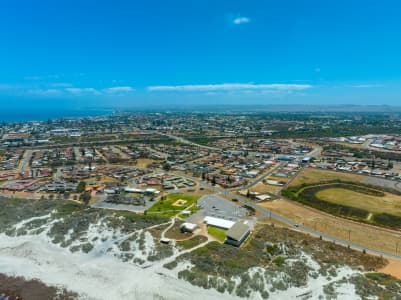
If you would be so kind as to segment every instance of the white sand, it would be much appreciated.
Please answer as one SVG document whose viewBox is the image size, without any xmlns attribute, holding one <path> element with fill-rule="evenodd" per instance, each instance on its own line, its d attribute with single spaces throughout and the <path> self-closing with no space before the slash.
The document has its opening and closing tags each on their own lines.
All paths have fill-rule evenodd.
<svg viewBox="0 0 401 300">
<path fill-rule="evenodd" d="M 28 279 L 36 278 L 49 285 L 63 286 L 72 291 L 82 294 L 82 299 L 139 299 L 144 300 L 153 299 L 157 296 L 161 296 L 165 299 L 209 299 L 213 300 L 228 299 L 235 299 L 235 297 L 220 294 L 216 291 L 201 289 L 181 280 L 175 279 L 174 272 L 169 275 L 169 271 L 161 267 L 159 271 L 153 268 L 143 269 L 132 264 L 122 262 L 115 257 L 97 252 L 93 254 L 71 253 L 66 249 L 49 243 L 47 238 L 43 235 L 34 236 L 8 237 L 3 234 L 0 237 L 0 272 L 10 275 L 23 276 Z"/>
<path fill-rule="evenodd" d="M 178 271 L 190 267 L 189 263 L 180 263 L 176 269 L 170 270 L 163 267 L 164 263 L 172 261 L 179 255 L 188 251 L 178 252 L 176 248 L 173 256 L 157 262 L 147 262 L 141 267 L 131 263 L 121 261 L 118 257 L 122 253 L 117 244 L 136 233 L 123 234 L 117 230 L 109 228 L 99 220 L 98 224 L 91 224 L 87 231 L 82 238 L 91 242 L 95 246 L 88 255 L 81 252 L 72 253 L 67 249 L 53 244 L 45 231 L 39 235 L 30 235 L 14 237 L 9 237 L 4 234 L 0 234 L 0 272 L 9 275 L 23 276 L 28 279 L 36 278 L 49 285 L 62 286 L 69 290 L 79 293 L 83 299 L 105 299 L 109 300 L 118 299 L 136 299 L 140 300 L 155 299 L 171 300 L 188 299 L 195 300 L 200 299 L 215 300 L 241 299 L 226 293 L 222 294 L 214 290 L 206 290 L 192 285 L 183 280 L 177 279 Z M 309 277 L 308 286 L 299 288 L 290 288 L 284 291 L 269 292 L 269 299 L 303 299 L 302 295 L 307 295 L 309 299 L 319 299 L 319 295 L 324 295 L 323 286 L 349 276 L 358 272 L 348 268 L 341 268 L 337 270 L 337 275 L 329 280 L 323 276 L 316 278 Z M 149 232 L 145 232 L 144 250 L 139 250 L 138 240 L 131 241 L 131 253 L 137 258 L 141 258 L 145 260 L 155 247 L 155 240 Z M 341 299 L 359 299 L 355 292 L 354 286 L 349 284 L 343 284 L 335 287 Z M 311 269 L 318 271 L 321 266 L 309 256 L 304 254 L 298 259 L 303 259 Z M 30 221 L 50 217 L 48 215 L 31 219 L 22 222 L 14 227 L 18 230 Z M 264 275 L 264 269 L 258 267 L 248 270 L 251 276 L 258 272 Z M 263 299 L 259 293 L 253 292 L 251 299 Z M 276 274 L 274 280 L 289 274 Z M 263 279 L 267 287 L 271 287 L 269 280 Z M 232 280 L 238 284 L 241 280 L 237 277 Z M 81 241 L 77 240 L 72 245 L 79 245 Z M 47 224 L 48 229 L 55 219 Z M 71 236 L 71 230 L 67 235 L 68 240 Z M 135 232 L 139 235 L 143 230 Z M 286 261 L 291 264 L 291 260 Z"/>
</svg>

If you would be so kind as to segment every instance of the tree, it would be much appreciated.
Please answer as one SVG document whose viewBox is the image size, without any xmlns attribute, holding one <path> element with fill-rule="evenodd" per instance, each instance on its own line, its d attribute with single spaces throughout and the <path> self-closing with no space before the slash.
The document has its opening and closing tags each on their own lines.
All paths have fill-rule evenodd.
<svg viewBox="0 0 401 300">
<path fill-rule="evenodd" d="M 216 176 L 213 176 L 212 179 L 211 183 L 213 184 L 211 185 L 215 185 L 216 183 Z"/>
<path fill-rule="evenodd" d="M 87 192 L 83 192 L 85 193 L 81 194 L 80 199 L 85 205 L 88 205 L 91 198 L 91 194 Z"/>
<path fill-rule="evenodd" d="M 166 162 L 166 164 L 165 162 L 162 166 L 163 170 L 168 171 L 172 170 L 171 169 L 171 165 Z"/>
<path fill-rule="evenodd" d="M 86 183 L 85 181 L 81 181 L 81 183 L 80 181 L 76 189 L 77 194 L 78 193 L 83 193 L 85 191 L 86 187 Z"/>
</svg>

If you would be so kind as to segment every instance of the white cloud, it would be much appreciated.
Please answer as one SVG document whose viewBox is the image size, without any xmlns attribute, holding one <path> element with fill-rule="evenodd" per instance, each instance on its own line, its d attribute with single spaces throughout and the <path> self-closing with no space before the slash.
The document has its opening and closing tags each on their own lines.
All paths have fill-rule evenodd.
<svg viewBox="0 0 401 300">
<path fill-rule="evenodd" d="M 384 85 L 378 84 L 361 84 L 357 85 L 351 85 L 351 87 L 356 88 L 372 88 L 381 87 Z"/>
<path fill-rule="evenodd" d="M 47 74 L 49 75 L 37 76 L 38 75 L 32 76 L 26 76 L 25 75 L 24 80 L 29 81 L 40 81 L 50 79 L 58 79 L 64 76 L 64 74 Z"/>
<path fill-rule="evenodd" d="M 24 80 L 31 81 L 36 81 L 41 80 L 45 77 L 39 76 L 26 76 L 25 75 Z"/>
<path fill-rule="evenodd" d="M 112 87 L 104 89 L 105 92 L 110 93 L 126 93 L 135 91 L 135 89 L 133 87 L 129 86 L 118 86 L 116 87 Z"/>
<path fill-rule="evenodd" d="M 250 18 L 246 17 L 238 17 L 234 19 L 233 22 L 236 26 L 237 25 L 248 23 L 250 22 Z"/>
<path fill-rule="evenodd" d="M 30 89 L 25 93 L 33 95 L 46 96 L 57 96 L 63 93 L 61 91 L 57 89 Z"/>
<path fill-rule="evenodd" d="M 100 92 L 94 88 L 76 88 L 70 87 L 72 88 L 67 88 L 64 90 L 70 93 L 78 95 L 81 94 L 93 94 L 97 95 L 101 93 Z"/>
<path fill-rule="evenodd" d="M 150 91 L 205 91 L 218 91 L 253 90 L 274 90 L 279 91 L 302 90 L 309 89 L 314 86 L 307 84 L 258 84 L 248 83 L 244 84 L 240 83 L 224 83 L 222 84 L 217 84 L 195 85 L 188 85 L 166 86 L 149 86 L 147 89 Z"/>
<path fill-rule="evenodd" d="M 136 90 L 132 87 L 128 86 L 115 86 L 117 87 L 113 87 L 105 88 L 100 90 L 93 88 L 89 87 L 83 88 L 70 87 L 65 89 L 66 92 L 76 95 L 90 94 L 97 95 L 103 95 L 107 94 L 112 95 L 119 95 L 135 91 Z"/>
<path fill-rule="evenodd" d="M 50 86 L 55 87 L 70 87 L 74 86 L 70 83 L 67 83 L 61 82 L 59 83 L 54 83 L 50 84 Z"/>
</svg>

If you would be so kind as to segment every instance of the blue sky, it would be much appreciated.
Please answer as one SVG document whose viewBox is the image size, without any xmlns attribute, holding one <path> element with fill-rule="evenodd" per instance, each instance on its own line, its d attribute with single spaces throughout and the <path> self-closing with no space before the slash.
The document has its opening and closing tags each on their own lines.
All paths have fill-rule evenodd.
<svg viewBox="0 0 401 300">
<path fill-rule="evenodd" d="M 4 107 L 52 106 L 61 107 L 215 104 L 383 104 L 401 105 L 401 0 L 347 0 L 326 1 L 318 0 L 283 0 L 277 1 L 193 0 L 147 1 L 99 0 L 5 0 L 0 2 L 0 100 Z"/>
</svg>

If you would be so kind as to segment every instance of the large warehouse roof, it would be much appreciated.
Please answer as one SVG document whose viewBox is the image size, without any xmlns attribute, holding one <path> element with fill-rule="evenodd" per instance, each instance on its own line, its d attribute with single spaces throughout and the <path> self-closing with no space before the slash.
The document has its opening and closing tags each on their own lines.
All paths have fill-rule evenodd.
<svg viewBox="0 0 401 300">
<path fill-rule="evenodd" d="M 226 229 L 227 229 L 231 228 L 234 224 L 236 222 L 234 222 L 227 220 L 224 219 L 207 216 L 206 216 L 204 220 L 204 221 L 207 225 L 221 228 Z"/>
<path fill-rule="evenodd" d="M 236 222 L 227 232 L 227 237 L 237 241 L 242 241 L 246 235 L 247 236 L 249 234 L 250 230 L 249 226 L 240 222 Z"/>
</svg>

